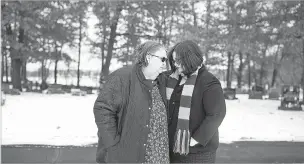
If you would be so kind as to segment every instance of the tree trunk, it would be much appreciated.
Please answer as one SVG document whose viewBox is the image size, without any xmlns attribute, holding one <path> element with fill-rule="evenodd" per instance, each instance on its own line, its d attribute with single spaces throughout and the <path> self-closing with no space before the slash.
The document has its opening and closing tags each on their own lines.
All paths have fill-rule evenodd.
<svg viewBox="0 0 304 164">
<path fill-rule="evenodd" d="M 4 56 L 6 56 L 6 54 L 4 50 L 2 48 L 2 52 L 1 65 L 1 81 L 3 84 L 4 80 L 3 76 L 4 78 L 4 70 L 5 72 L 4 68 L 5 70 L 4 65 Z"/>
<path fill-rule="evenodd" d="M 251 54 L 247 53 L 247 60 L 248 74 L 248 88 L 251 88 L 251 64 L 250 66 L 251 60 L 250 55 Z"/>
<path fill-rule="evenodd" d="M 195 11 L 195 3 L 197 2 L 193 1 L 192 1 L 191 5 L 192 9 L 191 7 L 192 11 L 193 17 L 193 24 L 196 29 L 197 26 L 197 15 Z"/>
<path fill-rule="evenodd" d="M 169 38 L 167 40 L 167 45 L 170 45 L 170 43 L 172 36 L 172 28 L 174 20 L 173 14 L 174 16 L 174 10 L 175 12 L 174 8 L 172 8 L 171 13 L 171 18 L 169 26 Z"/>
<path fill-rule="evenodd" d="M 166 14 L 165 6 L 162 10 L 162 19 L 161 28 L 160 30 L 162 34 L 161 37 L 162 35 L 162 44 L 165 45 L 166 45 L 167 41 L 167 31 L 166 33 L 167 29 L 165 16 Z M 166 4 L 161 2 L 164 7 Z"/>
<path fill-rule="evenodd" d="M 228 53 L 228 59 L 227 72 L 226 76 L 227 88 L 231 88 L 231 60 L 232 56 L 230 50 Z"/>
<path fill-rule="evenodd" d="M 101 65 L 103 69 L 105 62 L 105 47 L 106 37 L 107 37 L 105 33 L 106 31 L 105 27 L 106 28 L 105 26 L 104 28 L 104 33 L 102 46 L 101 50 L 102 52 L 102 56 Z"/>
<path fill-rule="evenodd" d="M 22 62 L 20 58 L 13 58 L 11 59 L 12 69 L 12 78 L 11 76 L 13 87 L 14 89 L 18 89 L 18 90 L 22 91 L 21 82 L 21 72 Z"/>
<path fill-rule="evenodd" d="M 185 10 L 183 7 L 182 11 L 183 19 L 183 24 L 186 24 L 187 21 L 185 15 L 187 15 Z M 183 35 L 181 36 L 185 37 L 186 31 L 186 26 L 185 25 L 181 26 L 184 27 L 182 29 L 182 33 Z"/>
<path fill-rule="evenodd" d="M 23 58 L 21 71 L 22 75 L 22 79 L 24 83 L 27 83 L 27 68 L 26 70 L 27 62 L 25 58 L 24 60 Z"/>
<path fill-rule="evenodd" d="M 265 64 L 263 60 L 262 62 L 260 71 L 259 80 L 259 85 L 263 86 L 261 85 L 263 85 L 264 71 Z"/>
<path fill-rule="evenodd" d="M 302 74 L 301 83 L 303 91 L 303 100 L 302 100 L 304 103 L 304 38 L 302 38 Z M 304 5 L 304 2 L 301 3 Z M 304 11 L 303 14 L 304 16 Z M 302 37 L 304 37 L 303 35 Z"/>
<path fill-rule="evenodd" d="M 44 61 L 45 60 L 41 60 L 41 80 L 43 84 L 45 77 L 45 73 L 44 75 L 45 71 L 44 68 L 45 70 Z"/>
<path fill-rule="evenodd" d="M 120 5 L 119 3 L 116 8 L 115 14 L 113 18 L 113 22 L 110 26 L 111 32 L 110 30 L 109 44 L 108 42 L 107 54 L 105 64 L 105 66 L 102 71 L 104 76 L 107 76 L 109 73 L 109 68 L 112 57 L 113 52 L 113 48 L 116 37 L 116 31 L 118 22 L 122 9 L 122 3 L 123 3 L 122 1 Z"/>
<path fill-rule="evenodd" d="M 253 79 L 256 86 L 258 83 L 257 72 L 255 66 L 255 64 L 253 64 L 252 71 L 253 75 Z"/>
<path fill-rule="evenodd" d="M 304 36 L 302 32 L 302 75 L 301 82 L 303 94 L 303 100 L 302 100 L 304 104 Z M 304 13 L 303 9 L 304 7 L 304 3 L 302 0 L 301 2 L 301 7 L 299 8 L 302 8 L 301 16 L 299 17 L 300 19 L 298 20 L 302 20 L 302 31 L 303 29 L 303 22 L 304 24 L 302 17 L 303 19 Z"/>
<path fill-rule="evenodd" d="M 234 68 L 234 66 L 235 54 L 233 53 L 231 53 L 230 69 L 230 82 L 232 86 L 232 83 L 234 74 L 236 74 L 236 72 Z"/>
<path fill-rule="evenodd" d="M 9 82 L 8 78 L 9 74 L 8 69 L 9 71 L 8 64 L 8 53 L 6 53 L 5 58 L 5 68 L 6 80 L 7 84 Z M 8 36 L 12 36 L 13 34 L 12 27 L 11 29 L 11 24 L 8 24 L 6 27 L 6 35 Z M 11 44 L 13 44 L 8 41 L 9 47 L 10 45 L 9 51 L 12 58 L 12 48 Z"/>
<path fill-rule="evenodd" d="M 21 55 L 19 50 L 14 50 L 11 48 L 12 51 L 10 52 L 14 51 L 15 52 L 10 54 L 14 55 L 11 57 L 12 63 L 12 74 L 13 72 L 12 78 L 13 88 L 18 89 L 21 91 L 22 91 L 21 80 L 21 74 L 22 62 Z M 20 27 L 19 26 L 19 30 L 18 41 L 19 43 L 23 43 L 24 39 L 24 29 Z"/>
<path fill-rule="evenodd" d="M 9 73 L 8 69 L 9 71 L 8 60 L 8 54 L 6 54 L 5 57 L 5 70 L 6 80 L 7 84 L 9 82 L 8 75 L 9 77 Z"/>
<path fill-rule="evenodd" d="M 302 66 L 302 71 L 301 84 L 303 92 L 302 95 L 303 93 L 303 100 L 302 100 L 304 103 L 304 66 Z M 304 56 L 304 50 L 303 52 L 303 58 Z"/>
<path fill-rule="evenodd" d="M 277 68 L 274 68 L 272 75 L 271 85 L 272 89 L 275 85 L 276 78 L 278 74 L 278 72 Z"/>
<path fill-rule="evenodd" d="M 25 84 L 26 89 L 28 87 L 27 82 L 28 84 L 27 80 L 28 82 L 27 75 L 27 61 L 28 57 L 26 55 L 28 54 L 23 54 L 22 57 L 22 73 L 21 71 L 22 75 L 22 80 L 24 85 Z M 30 44 L 28 44 L 28 41 L 25 37 L 23 40 L 23 42 L 25 47 L 26 47 Z M 26 36 L 27 34 L 26 35 L 25 31 L 23 35 Z"/>
<path fill-rule="evenodd" d="M 45 59 L 43 59 L 39 62 L 41 62 L 41 84 L 45 83 L 45 66 L 44 65 Z M 46 53 L 46 48 L 45 50 L 46 41 L 44 37 L 43 39 L 43 43 L 42 48 L 43 46 L 43 52 Z"/>
<path fill-rule="evenodd" d="M 104 79 L 103 68 L 104 70 L 105 60 L 105 44 L 107 36 L 106 31 L 106 27 L 107 25 L 105 21 L 103 21 L 102 26 L 103 30 L 102 28 L 103 31 L 100 31 L 102 36 L 103 36 L 103 40 L 101 46 L 101 68 L 99 80 L 100 85 L 101 85 Z"/>
<path fill-rule="evenodd" d="M 56 41 L 55 43 L 55 47 L 56 57 L 57 57 L 55 61 L 54 72 L 54 84 L 57 84 L 57 80 L 58 68 L 58 63 L 61 57 L 62 49 L 64 45 L 64 43 L 60 45 L 60 49 L 58 51 L 58 45 Z"/>
<path fill-rule="evenodd" d="M 263 86 L 263 81 L 265 74 L 264 69 L 265 71 L 265 64 L 266 52 L 268 45 L 266 45 L 265 49 L 263 51 L 263 56 L 261 64 L 260 74 L 259 79 L 259 85 Z"/>
<path fill-rule="evenodd" d="M 54 73 L 54 84 L 57 84 L 57 74 L 58 70 L 57 72 L 58 62 L 60 60 L 56 59 L 58 60 L 55 60 L 55 64 Z"/>
<path fill-rule="evenodd" d="M 275 85 L 278 74 L 278 71 L 281 63 L 284 57 L 283 55 L 282 55 L 279 61 L 280 62 L 276 62 L 276 58 L 275 60 L 273 72 L 272 74 L 271 87 L 274 87 Z M 277 59 L 277 56 L 276 57 Z"/>
<path fill-rule="evenodd" d="M 78 49 L 79 47 L 78 52 L 78 59 L 77 74 L 77 87 L 81 86 L 80 85 L 80 64 L 81 50 L 82 34 L 82 16 L 79 16 L 79 24 L 80 22 L 79 31 L 79 38 Z"/>
<path fill-rule="evenodd" d="M 243 54 L 240 50 L 239 52 L 239 56 L 240 64 L 238 69 L 237 80 L 237 87 L 240 88 L 241 88 L 242 84 L 242 74 L 244 65 L 243 62 Z"/>
<path fill-rule="evenodd" d="M 4 56 L 8 55 L 7 54 L 6 49 L 6 44 L 7 42 L 6 37 L 7 39 L 6 35 L 3 35 L 2 41 L 2 45 L 1 47 L 2 51 L 1 60 L 1 80 L 2 84 L 4 81 L 4 77 L 3 79 L 5 70 L 4 64 L 5 60 Z M 2 6 L 5 7 L 5 5 Z"/>
<path fill-rule="evenodd" d="M 129 56 L 130 58 L 129 52 L 130 54 L 130 44 L 128 42 L 127 46 L 127 50 L 126 59 L 126 64 L 127 66 L 130 60 Z"/>
<path fill-rule="evenodd" d="M 205 53 L 205 63 L 208 64 L 207 62 L 209 61 L 209 51 L 210 47 L 209 47 L 210 45 L 209 40 L 210 42 L 209 29 L 211 16 L 210 12 L 211 6 L 211 0 L 207 0 L 207 9 L 206 13 L 207 11 L 206 16 L 206 27 L 207 43 Z"/>
</svg>

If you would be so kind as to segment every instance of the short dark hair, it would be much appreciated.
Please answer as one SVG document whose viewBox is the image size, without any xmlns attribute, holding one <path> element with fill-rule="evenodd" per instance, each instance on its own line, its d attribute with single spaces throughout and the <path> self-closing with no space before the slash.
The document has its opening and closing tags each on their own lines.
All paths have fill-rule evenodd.
<svg viewBox="0 0 304 164">
<path fill-rule="evenodd" d="M 189 40 L 185 40 L 178 43 L 169 50 L 168 55 L 169 63 L 172 71 L 175 72 L 177 68 L 175 66 L 175 62 L 177 62 L 173 60 L 173 52 L 177 53 L 176 54 L 176 57 L 184 70 L 183 74 L 184 73 L 187 76 L 191 75 L 192 73 L 196 71 L 198 67 L 202 65 L 203 61 L 203 59 L 202 52 L 197 44 L 193 41 Z"/>
<path fill-rule="evenodd" d="M 161 44 L 157 42 L 153 41 L 148 41 L 136 47 L 135 52 L 136 57 L 137 55 L 137 63 L 141 66 L 147 66 L 148 64 L 147 58 L 146 58 L 149 53 L 154 53 L 160 49 L 163 48 L 165 49 L 165 47 Z"/>
</svg>

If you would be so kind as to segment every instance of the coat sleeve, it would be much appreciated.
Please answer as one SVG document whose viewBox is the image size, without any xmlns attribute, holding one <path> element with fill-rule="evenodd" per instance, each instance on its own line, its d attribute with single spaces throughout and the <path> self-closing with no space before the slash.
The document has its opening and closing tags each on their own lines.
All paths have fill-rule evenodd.
<svg viewBox="0 0 304 164">
<path fill-rule="evenodd" d="M 214 82 L 208 84 L 207 88 L 203 93 L 203 100 L 202 98 L 204 111 L 206 113 L 206 117 L 205 118 L 202 122 L 200 126 L 194 134 L 193 137 L 194 139 L 204 146 L 206 146 L 213 136 L 218 130 L 218 129 L 222 122 L 226 114 L 226 106 L 224 97 L 222 89 L 220 83 Z"/>
<path fill-rule="evenodd" d="M 118 122 L 117 118 L 117 114 L 122 106 L 122 83 L 119 76 L 112 76 L 108 78 L 95 102 L 93 109 L 94 111 L 95 121 L 98 128 L 98 132 L 99 142 L 103 142 L 102 143 L 106 149 L 107 148 L 112 146 L 116 144 L 120 139 L 120 137 L 117 132 L 117 122 Z"/>
</svg>

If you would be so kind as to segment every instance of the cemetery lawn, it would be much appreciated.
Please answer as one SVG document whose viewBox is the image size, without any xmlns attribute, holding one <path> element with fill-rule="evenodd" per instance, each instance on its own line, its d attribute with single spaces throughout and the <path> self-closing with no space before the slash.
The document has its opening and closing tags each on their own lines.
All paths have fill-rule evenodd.
<svg viewBox="0 0 304 164">
<path fill-rule="evenodd" d="M 97 129 L 94 120 L 93 109 L 93 105 L 97 95 L 95 94 L 84 96 L 71 96 L 70 94 L 56 95 L 50 95 L 34 93 L 23 93 L 18 96 L 7 95 L 7 102 L 2 108 L 2 162 L 8 163 L 95 163 L 96 146 L 97 138 Z M 237 95 L 238 100 L 226 100 L 227 108 L 227 114 L 220 128 L 220 144 L 217 155 L 217 162 L 222 163 L 253 163 L 251 162 L 265 163 L 304 162 L 304 133 L 303 129 L 304 121 L 304 111 L 281 111 L 276 109 L 281 102 L 273 100 L 249 100 L 247 95 Z"/>
<path fill-rule="evenodd" d="M 93 112 L 93 106 L 98 94 L 93 94 L 85 96 L 71 96 L 71 94 L 55 95 L 51 95 L 35 93 L 23 93 L 18 96 L 6 95 L 6 103 L 2 108 L 2 145 L 28 144 L 57 145 L 67 145 L 82 146 L 97 143 L 97 126 L 96 128 Z M 226 100 L 227 110 L 226 116 L 222 124 L 219 129 L 221 143 L 231 143 L 235 141 L 279 141 L 304 142 L 304 133 L 303 129 L 304 121 L 304 111 L 282 111 L 277 109 L 280 103 L 278 100 L 249 100 L 247 95 L 237 95 L 238 100 Z"/>
</svg>

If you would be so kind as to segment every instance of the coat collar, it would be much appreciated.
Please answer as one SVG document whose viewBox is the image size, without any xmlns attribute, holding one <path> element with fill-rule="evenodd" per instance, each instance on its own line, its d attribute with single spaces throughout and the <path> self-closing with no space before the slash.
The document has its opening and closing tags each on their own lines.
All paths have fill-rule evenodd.
<svg viewBox="0 0 304 164">
<path fill-rule="evenodd" d="M 146 79 L 142 71 L 142 67 L 138 64 L 135 64 L 134 71 L 140 82 L 142 84 L 149 89 L 152 89 L 154 85 L 154 84 L 153 80 Z"/>
</svg>

